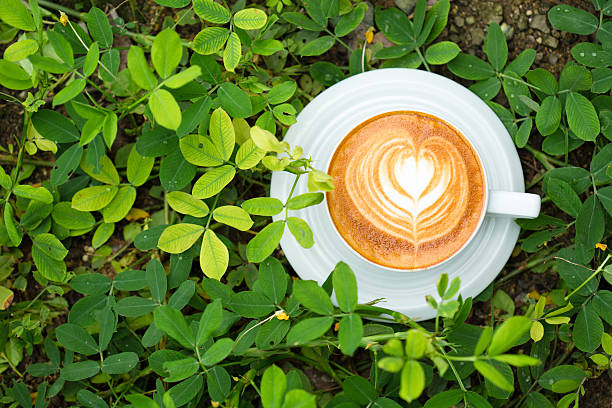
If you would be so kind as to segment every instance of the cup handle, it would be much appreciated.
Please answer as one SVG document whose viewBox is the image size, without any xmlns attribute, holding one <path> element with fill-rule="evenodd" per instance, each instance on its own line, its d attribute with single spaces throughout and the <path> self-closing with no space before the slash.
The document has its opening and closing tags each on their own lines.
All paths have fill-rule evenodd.
<svg viewBox="0 0 612 408">
<path fill-rule="evenodd" d="M 541 199 L 539 195 L 527 193 L 500 191 L 489 191 L 489 198 L 487 210 L 487 214 L 491 215 L 515 218 L 526 218 L 530 219 L 535 218 L 539 215 L 541 203 Z"/>
</svg>

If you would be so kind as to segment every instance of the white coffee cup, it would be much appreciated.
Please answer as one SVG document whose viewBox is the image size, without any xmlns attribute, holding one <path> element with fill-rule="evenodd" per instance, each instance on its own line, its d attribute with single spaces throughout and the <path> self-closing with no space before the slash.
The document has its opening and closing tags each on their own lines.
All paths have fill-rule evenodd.
<svg viewBox="0 0 612 408">
<path fill-rule="evenodd" d="M 407 272 L 411 272 L 425 270 L 443 265 L 453 259 L 467 247 L 479 230 L 486 216 L 505 217 L 514 219 L 519 218 L 533 219 L 539 215 L 541 203 L 541 197 L 535 194 L 510 191 L 493 190 L 488 188 L 489 184 L 486 170 L 482 163 L 481 156 L 476 148 L 470 140 L 470 134 L 464 134 L 464 139 L 478 158 L 478 164 L 484 176 L 485 184 L 484 189 L 485 193 L 483 209 L 481 212 L 477 225 L 462 246 L 451 255 L 439 262 L 424 268 L 395 268 L 379 264 L 365 257 L 349 245 L 337 228 L 332 218 L 327 200 L 327 194 L 324 203 L 327 210 L 327 215 L 329 224 L 333 225 L 333 229 L 339 241 L 343 242 L 348 249 L 364 261 L 377 267 L 392 271 Z M 330 165 L 336 151 L 344 139 L 343 137 L 338 142 L 333 150 L 329 155 L 329 159 L 325 167 L 329 173 Z M 446 122 L 454 128 L 453 124 L 449 122 L 443 117 L 438 117 Z M 364 117 L 362 123 L 368 121 L 370 117 Z"/>
</svg>

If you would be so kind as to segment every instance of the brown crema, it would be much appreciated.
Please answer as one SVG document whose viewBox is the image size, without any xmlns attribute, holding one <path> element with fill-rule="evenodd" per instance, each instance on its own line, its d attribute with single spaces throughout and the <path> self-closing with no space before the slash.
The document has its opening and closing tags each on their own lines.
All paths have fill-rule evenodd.
<svg viewBox="0 0 612 408">
<path fill-rule="evenodd" d="M 370 261 L 383 266 L 406 270 L 427 268 L 446 260 L 464 246 L 480 223 L 486 198 L 484 173 L 477 154 L 463 135 L 446 122 L 434 116 L 419 112 L 397 110 L 374 117 L 360 124 L 343 139 L 333 155 L 328 172 L 334 179 L 335 189 L 327 194 L 328 208 L 335 227 L 347 243 L 357 252 Z"/>
</svg>

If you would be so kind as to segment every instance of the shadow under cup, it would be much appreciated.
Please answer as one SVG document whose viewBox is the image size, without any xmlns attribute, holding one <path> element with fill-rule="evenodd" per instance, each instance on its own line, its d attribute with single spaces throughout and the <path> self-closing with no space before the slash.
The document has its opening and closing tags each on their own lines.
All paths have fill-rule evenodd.
<svg viewBox="0 0 612 408">
<path fill-rule="evenodd" d="M 386 269 L 404 271 L 413 271 L 427 269 L 447 262 L 465 248 L 476 234 L 487 213 L 515 217 L 534 218 L 539 212 L 539 197 L 531 194 L 488 191 L 486 173 L 477 151 L 464 135 L 442 119 L 426 113 L 411 111 L 395 111 L 382 114 L 366 120 L 349 132 L 335 149 L 328 167 L 328 173 L 334 177 L 335 189 L 327 194 L 327 212 L 337 233 L 352 251 L 367 262 Z"/>
</svg>

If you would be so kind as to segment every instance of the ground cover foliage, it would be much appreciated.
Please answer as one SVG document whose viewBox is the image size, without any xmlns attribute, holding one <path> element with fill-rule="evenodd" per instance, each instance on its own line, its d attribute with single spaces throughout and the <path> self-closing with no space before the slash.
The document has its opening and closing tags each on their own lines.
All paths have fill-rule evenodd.
<svg viewBox="0 0 612 408">
<path fill-rule="evenodd" d="M 448 22 L 449 0 L 418 1 L 410 16 L 396 7 L 375 7 L 373 28 L 362 30 L 368 3 L 348 0 L 271 0 L 253 3 L 204 0 L 155 0 L 169 15 L 156 33 L 93 7 L 83 13 L 46 1 L 1 0 L 0 5 L 0 39 L 5 46 L 0 65 L 0 98 L 23 109 L 23 131 L 4 146 L 13 161 L 0 169 L 2 196 L 0 292 L 0 401 L 10 407 L 82 406 L 87 407 L 347 407 L 572 407 L 590 399 L 584 384 L 611 377 L 612 273 L 609 251 L 612 181 L 612 1 L 593 0 L 595 14 L 560 3 L 549 10 L 548 19 L 553 28 L 584 36 L 558 77 L 533 65 L 536 52 L 528 48 L 510 62 L 505 36 L 497 22 L 489 25 L 483 48 L 485 59 L 462 52 L 457 43 L 437 40 Z M 435 320 L 419 323 L 376 302 L 358 305 L 356 276 L 348 265 L 339 262 L 323 285 L 295 278 L 277 246 L 284 233 L 306 248 L 316 244 L 308 224 L 288 211 L 319 205 L 334 183 L 299 147 L 279 141 L 304 105 L 324 88 L 364 70 L 403 66 L 449 73 L 468 84 L 499 116 L 518 148 L 524 149 L 545 169 L 527 183 L 543 192 L 544 211 L 538 219 L 518 221 L 524 230 L 514 255 L 525 258 L 525 266 L 498 279 L 498 284 L 512 279 L 519 273 L 555 275 L 548 292 L 531 294 L 519 304 L 494 284 L 475 299 L 461 297 L 461 281 L 443 275 L 426 301 L 438 312 Z M 281 201 L 267 196 L 271 172 L 290 172 L 297 179 L 307 178 L 310 192 Z M 55 157 L 50 175 L 41 171 L 35 156 Z M 486 321 L 477 321 L 474 309 L 491 308 Z M 390 43 L 372 42 L 373 31 L 381 32 Z M 387 322 L 373 322 L 367 318 L 382 315 Z"/>
</svg>

